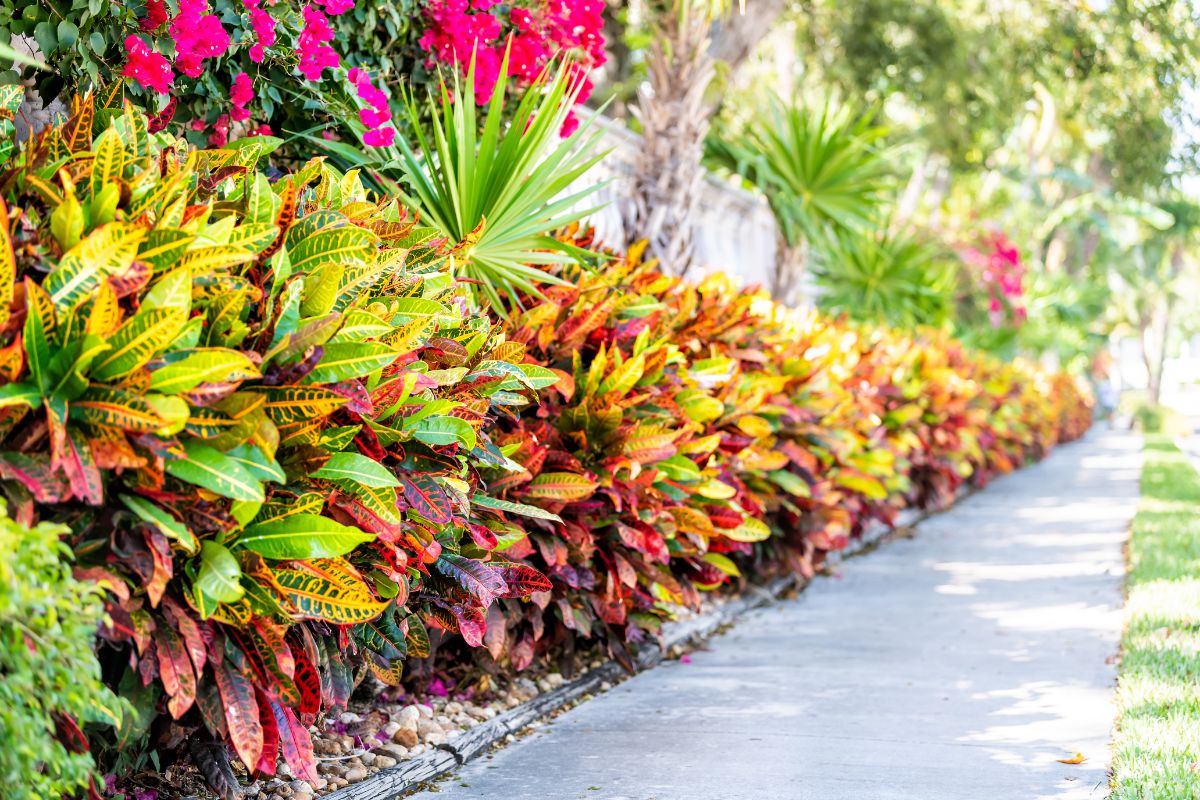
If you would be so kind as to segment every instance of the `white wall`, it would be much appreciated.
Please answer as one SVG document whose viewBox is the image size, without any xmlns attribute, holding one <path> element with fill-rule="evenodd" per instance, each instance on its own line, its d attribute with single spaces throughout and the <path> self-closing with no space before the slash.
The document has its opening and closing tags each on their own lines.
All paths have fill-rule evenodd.
<svg viewBox="0 0 1200 800">
<path fill-rule="evenodd" d="M 765 201 L 760 197 L 710 175 L 703 186 L 702 216 L 698 223 L 697 264 L 703 272 L 725 272 L 744 285 L 766 285 L 774 268 L 776 223 Z M 603 131 L 602 150 L 611 149 L 611 153 L 587 175 L 588 182 L 599 182 L 609 179 L 610 183 L 589 199 L 587 205 L 608 204 L 590 219 L 602 243 L 619 247 L 623 241 L 622 209 L 629 195 L 629 182 L 641 138 L 619 123 L 600 117 L 596 122 Z"/>
</svg>

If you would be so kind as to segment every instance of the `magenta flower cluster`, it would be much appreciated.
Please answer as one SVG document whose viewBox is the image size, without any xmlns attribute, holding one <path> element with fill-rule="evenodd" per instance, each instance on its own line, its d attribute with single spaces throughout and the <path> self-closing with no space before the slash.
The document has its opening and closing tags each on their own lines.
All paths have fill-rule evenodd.
<svg viewBox="0 0 1200 800">
<path fill-rule="evenodd" d="M 457 65 L 465 72 L 474 59 L 476 100 L 481 103 L 489 101 L 498 81 L 512 78 L 526 85 L 535 80 L 557 53 L 571 57 L 581 101 L 593 90 L 587 74 L 605 61 L 602 14 L 605 0 L 518 0 L 503 4 L 498 0 L 425 0 L 420 22 L 425 28 L 417 44 L 426 55 L 426 66 Z M 149 91 L 169 95 L 177 72 L 189 78 L 200 78 L 211 63 L 242 46 L 253 64 L 264 62 L 268 49 L 281 44 L 280 26 L 296 16 L 270 11 L 281 0 L 241 0 L 251 37 L 235 44 L 207 0 L 180 0 L 178 12 L 172 17 L 164 0 L 147 0 L 139 25 L 143 32 L 171 39 L 175 50 L 170 58 L 136 33 L 125 39 L 127 58 L 122 74 Z M 335 32 L 330 18 L 353 10 L 356 0 L 302 0 L 299 29 L 295 34 L 296 71 L 308 81 L 321 82 L 327 71 L 342 68 L 341 54 L 334 47 Z M 369 146 L 389 146 L 395 139 L 388 98 L 364 69 L 355 66 L 345 74 L 360 103 L 359 117 L 366 129 L 363 140 Z M 216 147 L 227 142 L 230 123 L 250 120 L 255 93 L 253 75 L 238 71 L 230 89 L 229 110 L 213 122 L 208 141 Z M 577 124 L 573 114 L 564 126 L 564 136 Z M 510 57 L 505 75 L 500 74 L 506 47 Z M 193 130 L 207 130 L 209 123 L 193 122 Z M 263 124 L 253 132 L 270 132 Z"/>
<path fill-rule="evenodd" d="M 429 26 L 419 40 L 419 45 L 428 55 L 426 66 L 431 68 L 438 64 L 458 64 L 465 74 L 474 59 L 474 88 L 477 102 L 484 103 L 490 99 L 500 75 L 505 46 L 510 48 L 507 74 L 528 83 L 537 78 L 552 56 L 559 53 L 569 54 L 576 61 L 581 85 L 580 100 L 586 99 L 592 88 L 586 73 L 605 62 L 602 12 L 604 0 L 518 0 L 518 4 L 502 5 L 496 0 L 432 0 L 424 11 Z"/>
<path fill-rule="evenodd" d="M 964 261 L 975 269 L 977 281 L 989 297 L 989 317 L 993 327 L 1001 327 L 1006 320 L 1005 307 L 1010 308 L 1015 321 L 1019 323 L 1026 318 L 1027 311 L 1022 302 L 1024 291 L 1023 282 L 1026 270 L 1021 260 L 1019 251 L 1014 243 L 1000 231 L 993 231 L 985 235 L 982 248 L 970 247 L 963 248 L 962 253 Z"/>
</svg>

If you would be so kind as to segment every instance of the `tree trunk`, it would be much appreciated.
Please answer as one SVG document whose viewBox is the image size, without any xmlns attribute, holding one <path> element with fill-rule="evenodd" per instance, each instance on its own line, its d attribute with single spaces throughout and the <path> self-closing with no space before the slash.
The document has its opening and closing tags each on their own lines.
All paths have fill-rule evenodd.
<svg viewBox="0 0 1200 800">
<path fill-rule="evenodd" d="M 927 152 L 916 164 L 897 203 L 894 217 L 897 223 L 906 223 L 915 216 L 925 189 L 929 173 L 933 160 L 933 155 Z"/>
<path fill-rule="evenodd" d="M 1154 386 L 1154 359 L 1151 348 L 1151 336 L 1152 322 L 1148 315 L 1139 319 L 1139 339 L 1143 363 L 1147 376 L 1147 387 L 1149 404 L 1157 405 Z"/>
<path fill-rule="evenodd" d="M 1084 236 L 1080 253 L 1080 257 L 1069 271 L 1072 274 L 1082 274 L 1090 263 L 1093 256 L 1100 243 L 1100 231 L 1092 225 Z M 1111 186 L 1111 176 L 1104 162 L 1102 151 L 1096 150 L 1091 154 L 1087 168 L 1087 174 L 1093 181 L 1097 193 Z"/>
<path fill-rule="evenodd" d="M 711 45 L 708 50 L 712 57 L 728 64 L 731 78 L 754 52 L 759 42 L 770 33 L 788 6 L 787 0 L 757 0 L 747 4 L 744 12 L 736 11 L 713 25 Z"/>
<path fill-rule="evenodd" d="M 808 242 L 804 240 L 794 246 L 789 245 L 782 235 L 778 235 L 776 242 L 776 261 L 774 273 L 772 277 L 771 295 L 777 301 L 789 307 L 796 307 L 800 305 L 809 255 Z"/>
<path fill-rule="evenodd" d="M 704 93 L 714 74 L 714 63 L 708 48 L 708 21 L 695 12 L 683 20 L 677 11 L 663 16 L 656 39 L 647 53 L 648 81 L 639 91 L 634 115 L 640 120 L 643 131 L 643 143 L 634 168 L 631 195 L 623 216 L 627 244 L 646 238 L 651 255 L 659 259 L 661 268 L 669 274 L 684 275 L 692 265 L 694 257 L 694 230 L 704 174 L 701 162 L 704 142 L 713 110 Z"/>
<path fill-rule="evenodd" d="M 1173 301 L 1169 298 L 1165 304 L 1165 308 L 1162 315 L 1159 345 L 1160 349 L 1157 354 L 1155 368 L 1150 380 L 1150 402 L 1156 406 L 1161 404 L 1162 389 L 1165 370 L 1165 365 L 1168 355 L 1170 325 L 1173 314 Z"/>
</svg>

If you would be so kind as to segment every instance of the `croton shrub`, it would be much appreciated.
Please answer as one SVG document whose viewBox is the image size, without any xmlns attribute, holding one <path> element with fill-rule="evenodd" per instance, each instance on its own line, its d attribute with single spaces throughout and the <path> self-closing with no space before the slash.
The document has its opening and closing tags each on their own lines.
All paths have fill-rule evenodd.
<svg viewBox="0 0 1200 800">
<path fill-rule="evenodd" d="M 197 151 L 129 106 L 109 110 L 83 98 L 63 125 L 43 131 L 0 162 L 0 487 L 16 522 L 64 525 L 77 579 L 97 583 L 107 599 L 97 650 L 105 679 L 134 705 L 115 734 L 91 732 L 106 767 L 136 765 L 140 754 L 189 752 L 215 790 L 233 796 L 232 753 L 252 772 L 271 775 L 282 758 L 299 777 L 314 776 L 308 725 L 345 701 L 365 676 L 396 684 L 406 659 L 471 650 L 491 669 L 523 668 L 574 636 L 598 639 L 620 660 L 680 604 L 695 604 L 702 592 L 768 569 L 812 570 L 874 520 L 890 520 L 902 506 L 941 503 L 961 485 L 1012 469 L 1086 428 L 1087 402 L 1069 379 L 973 355 L 938 332 L 902 333 L 784 309 L 715 277 L 696 285 L 661 275 L 634 252 L 554 269 L 556 281 L 512 318 L 498 319 L 454 276 L 471 243 L 440 239 L 394 198 L 371 196 L 353 172 L 340 174 L 318 158 L 272 181 L 258 166 L 276 140 L 252 137 Z M 589 239 L 571 230 L 562 243 L 585 253 Z M 4 88 L 0 108 L 15 109 L 19 91 Z"/>
<path fill-rule="evenodd" d="M 195 151 L 167 133 L 148 133 L 147 119 L 129 108 L 93 133 L 95 108 L 85 99 L 66 124 L 36 137 L 0 175 L 0 285 L 3 331 L 0 377 L 0 476 L 16 520 L 65 523 L 78 574 L 107 586 L 110 621 L 100 632 L 102 658 L 110 670 L 124 664 L 129 674 L 119 680 L 143 701 L 142 730 L 123 730 L 123 736 L 144 736 L 159 713 L 174 722 L 153 727 L 156 749 L 184 742 L 199 727 L 228 742 L 247 767 L 271 774 L 280 754 L 298 775 L 314 775 L 308 726 L 323 707 L 342 705 L 364 670 L 395 683 L 403 657 L 428 649 L 428 624 L 457 630 L 474 643 L 481 641 L 486 609 L 494 599 L 551 588 L 545 575 L 501 558 L 504 506 L 477 499 L 484 469 L 517 469 L 489 436 L 490 419 L 510 414 L 558 376 L 538 366 L 519 363 L 519 351 L 468 299 L 441 265 L 454 252 L 392 201 L 367 197 L 355 175 L 337 175 L 318 161 L 272 184 L 256 167 L 264 142 L 251 138 L 221 150 Z M 225 762 L 191 738 L 215 788 L 232 780 Z"/>
</svg>

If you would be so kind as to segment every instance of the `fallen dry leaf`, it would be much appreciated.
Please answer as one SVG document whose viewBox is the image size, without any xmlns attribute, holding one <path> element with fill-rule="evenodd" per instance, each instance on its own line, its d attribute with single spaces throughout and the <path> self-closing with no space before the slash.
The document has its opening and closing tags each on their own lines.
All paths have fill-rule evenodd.
<svg viewBox="0 0 1200 800">
<path fill-rule="evenodd" d="M 1077 751 L 1073 757 L 1065 759 L 1056 759 L 1059 763 L 1068 764 L 1080 764 L 1087 760 L 1085 756 Z"/>
</svg>

